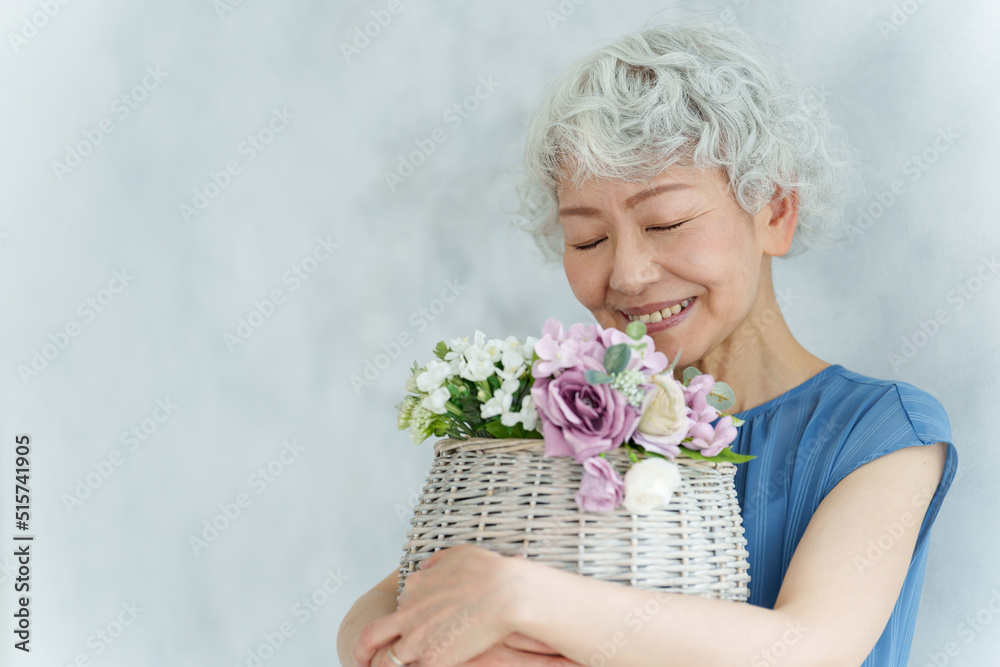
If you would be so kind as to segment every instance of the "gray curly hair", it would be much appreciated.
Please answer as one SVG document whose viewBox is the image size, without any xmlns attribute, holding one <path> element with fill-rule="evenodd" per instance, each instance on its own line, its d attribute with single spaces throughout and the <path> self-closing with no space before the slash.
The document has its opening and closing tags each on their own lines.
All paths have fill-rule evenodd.
<svg viewBox="0 0 1000 667">
<path fill-rule="evenodd" d="M 858 155 L 824 107 L 820 94 L 814 88 L 789 81 L 779 60 L 740 29 L 717 26 L 651 27 L 626 36 L 578 60 L 555 80 L 528 123 L 522 171 L 517 177 L 520 227 L 530 232 L 545 256 L 558 260 L 563 250 L 562 231 L 558 221 L 557 187 L 565 174 L 574 188 L 589 178 L 606 178 L 643 183 L 674 164 L 725 169 L 733 199 L 749 214 L 756 214 L 777 194 L 796 193 L 799 204 L 798 224 L 789 254 L 839 241 L 843 207 L 860 187 Z"/>
</svg>

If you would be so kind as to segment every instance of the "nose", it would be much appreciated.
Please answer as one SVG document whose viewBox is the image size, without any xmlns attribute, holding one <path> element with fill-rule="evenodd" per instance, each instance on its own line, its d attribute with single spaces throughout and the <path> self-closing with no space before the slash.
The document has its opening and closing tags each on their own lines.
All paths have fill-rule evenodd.
<svg viewBox="0 0 1000 667">
<path fill-rule="evenodd" d="M 664 270 L 657 262 L 649 240 L 641 236 L 626 235 L 627 239 L 620 237 L 615 242 L 613 264 L 609 281 L 610 288 L 624 295 L 631 296 L 639 295 L 648 285 L 658 282 L 663 278 Z"/>
</svg>

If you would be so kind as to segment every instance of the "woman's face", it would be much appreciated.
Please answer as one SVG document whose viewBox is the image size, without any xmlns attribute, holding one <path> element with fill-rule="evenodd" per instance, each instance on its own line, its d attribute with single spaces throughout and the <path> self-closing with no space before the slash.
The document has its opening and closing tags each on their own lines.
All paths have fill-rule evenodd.
<svg viewBox="0 0 1000 667">
<path fill-rule="evenodd" d="M 672 358 L 681 350 L 683 367 L 707 356 L 734 332 L 760 304 L 758 300 L 764 289 L 772 290 L 769 274 L 762 276 L 766 254 L 784 254 L 791 241 L 791 232 L 783 230 L 788 242 L 776 248 L 770 204 L 754 217 L 741 209 L 727 193 L 727 181 L 723 171 L 674 166 L 645 184 L 606 180 L 589 180 L 579 189 L 559 185 L 559 219 L 565 235 L 564 268 L 573 293 L 602 326 L 624 330 L 631 319 L 643 320 L 658 349 Z"/>
</svg>

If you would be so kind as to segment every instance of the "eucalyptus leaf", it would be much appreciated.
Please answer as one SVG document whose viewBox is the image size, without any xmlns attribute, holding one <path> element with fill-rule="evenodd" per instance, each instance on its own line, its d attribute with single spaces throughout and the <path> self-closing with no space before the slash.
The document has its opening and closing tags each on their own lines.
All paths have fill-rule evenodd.
<svg viewBox="0 0 1000 667">
<path fill-rule="evenodd" d="M 684 383 L 686 384 L 690 382 L 690 380 L 697 376 L 703 374 L 696 368 L 690 366 L 684 369 L 682 377 Z"/>
<path fill-rule="evenodd" d="M 585 372 L 585 379 L 590 384 L 603 384 L 610 383 L 614 380 L 612 377 L 600 371 L 590 369 Z"/>
<path fill-rule="evenodd" d="M 729 385 L 721 381 L 717 381 L 714 386 L 712 392 L 705 397 L 707 403 L 721 412 L 723 412 L 731 407 L 735 404 L 735 394 Z"/>
<path fill-rule="evenodd" d="M 623 343 L 614 345 L 607 349 L 604 358 L 604 366 L 607 373 L 610 374 L 620 373 L 626 369 L 630 355 L 630 350 L 626 344 Z"/>
<path fill-rule="evenodd" d="M 631 338 L 635 340 L 639 340 L 646 334 L 646 328 L 645 324 L 638 320 L 634 320 L 627 325 L 625 332 Z"/>
</svg>

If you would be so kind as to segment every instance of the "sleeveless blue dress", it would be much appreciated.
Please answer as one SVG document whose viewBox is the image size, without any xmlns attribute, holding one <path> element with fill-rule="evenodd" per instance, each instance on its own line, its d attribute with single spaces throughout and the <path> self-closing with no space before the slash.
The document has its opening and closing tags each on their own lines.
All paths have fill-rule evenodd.
<svg viewBox="0 0 1000 667">
<path fill-rule="evenodd" d="M 750 604 L 772 609 L 795 549 L 818 505 L 840 480 L 860 466 L 903 447 L 947 442 L 948 450 L 943 476 L 925 514 L 905 581 L 888 623 L 862 667 L 907 667 L 928 551 L 928 534 L 957 470 L 957 450 L 951 442 L 950 424 L 942 405 L 931 395 L 905 382 L 878 380 L 832 365 L 785 393 L 761 405 L 735 415 L 745 420 L 732 447 L 733 451 L 759 457 L 738 466 L 734 484 L 743 514 L 750 573 Z M 885 545 L 871 544 L 871 550 L 857 557 L 876 559 Z M 864 560 L 853 563 L 864 568 Z"/>
</svg>

